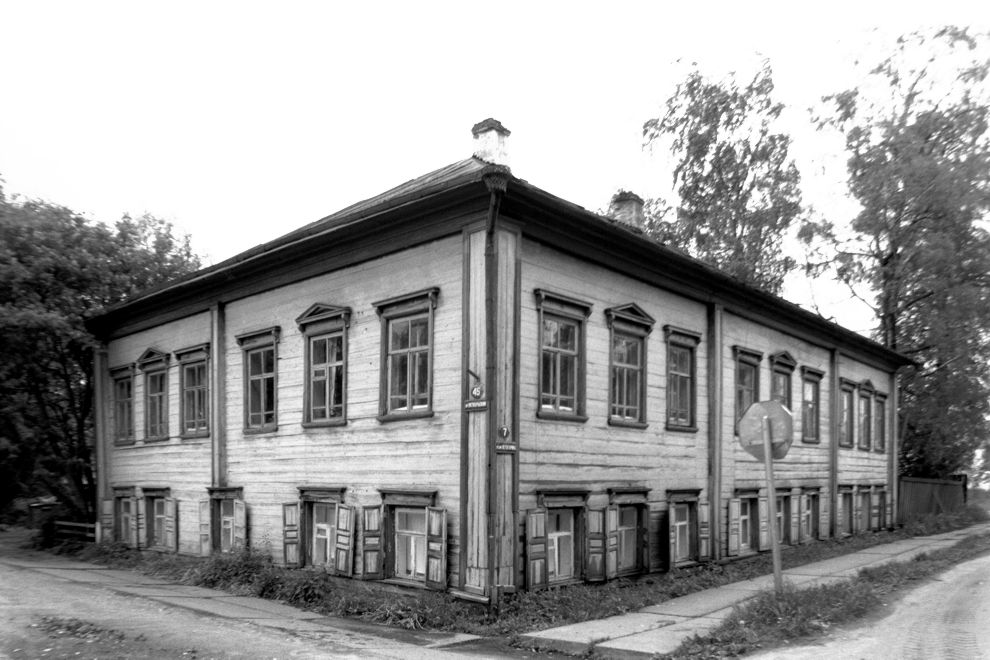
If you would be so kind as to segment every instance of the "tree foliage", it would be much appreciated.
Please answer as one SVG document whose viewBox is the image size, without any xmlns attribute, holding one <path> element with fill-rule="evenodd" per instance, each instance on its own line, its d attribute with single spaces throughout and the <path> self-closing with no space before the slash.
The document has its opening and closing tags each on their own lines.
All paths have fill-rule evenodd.
<svg viewBox="0 0 990 660">
<path fill-rule="evenodd" d="M 778 294 L 785 276 L 797 263 L 782 252 L 782 237 L 802 211 L 799 172 L 789 156 L 790 137 L 773 129 L 784 106 L 773 101 L 772 72 L 767 61 L 750 82 L 741 87 L 732 76 L 723 82 L 709 81 L 696 70 L 690 72 L 667 102 L 664 116 L 648 120 L 643 127 L 647 144 L 667 142 L 675 159 L 674 184 L 679 199 L 674 223 L 657 216 L 655 203 L 647 227 L 657 238 L 706 262 L 744 282 Z"/>
<path fill-rule="evenodd" d="M 95 342 L 82 325 L 83 318 L 148 287 L 199 268 L 199 260 L 191 251 L 188 237 L 176 238 L 171 224 L 148 215 L 136 218 L 125 216 L 113 227 L 88 221 L 67 208 L 45 202 L 8 200 L 0 187 L 0 509 L 19 495 L 53 494 L 77 516 L 92 518 L 95 493 L 92 459 L 93 413 L 92 367 Z"/>
<path fill-rule="evenodd" d="M 929 34 L 915 34 L 899 39 L 894 52 L 871 70 L 862 86 L 826 97 L 820 125 L 843 133 L 848 156 L 849 190 L 862 207 L 847 230 L 822 220 L 802 228 L 802 236 L 811 243 L 822 238 L 826 258 L 816 265 L 833 267 L 838 279 L 858 292 L 866 288 L 878 322 L 877 339 L 916 360 L 917 366 L 902 375 L 903 438 L 901 445 L 901 469 L 908 475 L 941 477 L 971 466 L 975 452 L 990 439 L 990 237 L 984 225 L 990 211 L 990 137 L 987 130 L 990 117 L 984 87 L 988 72 L 987 39 L 952 27 Z"/>
</svg>

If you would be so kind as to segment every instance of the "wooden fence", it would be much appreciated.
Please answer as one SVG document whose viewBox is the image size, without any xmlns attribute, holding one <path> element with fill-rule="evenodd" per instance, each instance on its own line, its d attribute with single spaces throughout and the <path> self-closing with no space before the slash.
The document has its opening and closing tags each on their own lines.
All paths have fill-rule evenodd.
<svg viewBox="0 0 990 660">
<path fill-rule="evenodd" d="M 899 481 L 899 495 L 898 522 L 902 523 L 914 517 L 930 514 L 946 513 L 960 510 L 965 505 L 967 484 L 964 479 L 941 480 L 907 477 L 901 477 Z"/>
<path fill-rule="evenodd" d="M 65 541 L 72 540 L 86 542 L 95 542 L 96 538 L 96 527 L 95 523 L 81 523 L 55 520 L 55 536 L 58 541 Z"/>
</svg>

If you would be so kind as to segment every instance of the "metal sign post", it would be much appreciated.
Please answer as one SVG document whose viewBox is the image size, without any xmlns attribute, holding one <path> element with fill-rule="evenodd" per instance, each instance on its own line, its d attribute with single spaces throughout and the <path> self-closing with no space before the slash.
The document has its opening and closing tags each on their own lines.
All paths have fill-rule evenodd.
<svg viewBox="0 0 990 660">
<path fill-rule="evenodd" d="M 758 460 L 763 460 L 767 485 L 768 505 L 768 531 L 770 535 L 773 561 L 775 593 L 781 594 L 783 587 L 779 530 L 777 526 L 777 504 L 772 461 L 785 457 L 791 445 L 793 432 L 793 418 L 791 412 L 778 401 L 754 402 L 745 412 L 739 422 L 738 433 L 740 443 L 744 449 Z"/>
</svg>

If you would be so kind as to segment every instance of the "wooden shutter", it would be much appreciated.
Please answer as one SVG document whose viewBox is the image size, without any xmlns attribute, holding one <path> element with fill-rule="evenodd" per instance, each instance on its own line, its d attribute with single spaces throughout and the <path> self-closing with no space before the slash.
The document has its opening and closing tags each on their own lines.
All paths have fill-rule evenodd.
<svg viewBox="0 0 990 660">
<path fill-rule="evenodd" d="M 606 537 L 604 529 L 605 523 L 605 509 L 588 509 L 587 514 L 586 557 L 586 580 L 592 582 L 605 581 L 605 551 Z"/>
<path fill-rule="evenodd" d="M 446 513 L 445 509 L 432 507 L 427 507 L 427 568 L 425 581 L 427 588 L 438 590 L 445 590 L 447 583 L 447 536 Z"/>
<path fill-rule="evenodd" d="M 769 524 L 772 524 L 769 520 L 769 507 L 767 497 L 758 497 L 758 513 L 759 537 L 758 541 L 759 545 L 759 550 L 767 550 L 770 546 L 770 535 Z M 773 525 L 777 522 L 773 520 Z"/>
<path fill-rule="evenodd" d="M 836 501 L 836 537 L 839 538 L 845 533 L 844 504 L 843 500 L 844 498 L 844 493 L 839 492 Z"/>
<path fill-rule="evenodd" d="M 338 575 L 344 575 L 349 576 L 353 575 L 353 563 L 354 531 L 355 522 L 354 517 L 355 507 L 337 504 L 336 509 L 334 552 L 334 572 Z"/>
<path fill-rule="evenodd" d="M 165 511 L 164 530 L 164 544 L 170 551 L 177 552 L 177 542 L 178 538 L 177 529 L 177 501 L 173 498 L 164 498 Z"/>
<path fill-rule="evenodd" d="M 362 509 L 363 520 L 362 529 L 362 577 L 366 579 L 383 579 L 383 524 L 384 512 L 382 506 L 367 506 Z"/>
<path fill-rule="evenodd" d="M 605 567 L 606 578 L 611 579 L 618 576 L 619 533 L 618 531 L 619 523 L 619 507 L 616 505 L 612 505 L 606 508 L 606 522 L 605 526 L 606 536 L 606 544 Z"/>
<path fill-rule="evenodd" d="M 530 590 L 541 589 L 548 587 L 547 528 L 547 509 L 540 508 L 527 511 L 526 518 L 526 587 Z"/>
<path fill-rule="evenodd" d="M 830 525 L 829 514 L 829 492 L 822 491 L 819 495 L 819 499 L 818 503 L 819 507 L 819 539 L 825 539 L 829 538 Z"/>
<path fill-rule="evenodd" d="M 142 548 L 142 541 L 146 541 L 145 508 L 145 498 L 131 498 L 131 546 L 137 548 Z"/>
<path fill-rule="evenodd" d="M 199 501 L 199 532 L 200 556 L 210 556 L 212 549 L 211 516 L 212 508 L 210 499 L 205 499 Z"/>
<path fill-rule="evenodd" d="M 879 503 L 880 495 L 879 491 L 875 490 L 871 494 L 871 515 L 870 519 L 871 529 L 875 530 L 879 529 L 880 515 L 880 507 Z"/>
<path fill-rule="evenodd" d="M 731 498 L 728 502 L 728 515 L 727 520 L 728 524 L 727 545 L 727 556 L 736 556 L 740 554 L 740 518 L 741 502 L 740 498 Z"/>
<path fill-rule="evenodd" d="M 649 510 L 647 506 L 637 506 L 637 515 L 638 537 L 640 553 L 640 563 L 638 568 L 645 572 L 649 570 L 650 564 L 649 531 Z"/>
<path fill-rule="evenodd" d="M 100 504 L 100 534 L 96 541 L 109 541 L 113 540 L 114 536 L 113 532 L 114 528 L 114 499 L 103 499 Z"/>
<path fill-rule="evenodd" d="M 708 560 L 711 556 L 711 542 L 709 502 L 703 500 L 698 502 L 698 548 L 699 560 Z"/>
<path fill-rule="evenodd" d="M 247 545 L 247 517 L 246 504 L 242 499 L 233 499 L 234 513 L 233 536 L 233 544 L 235 548 L 245 548 Z"/>
<path fill-rule="evenodd" d="M 853 522 L 852 529 L 853 533 L 864 531 L 862 528 L 862 509 L 861 504 L 862 496 L 862 491 L 856 490 L 853 494 L 852 501 L 853 499 Z"/>
<path fill-rule="evenodd" d="M 893 505 L 890 493 L 886 498 L 885 509 L 885 521 L 887 529 L 892 529 L 894 526 L 894 522 L 892 517 L 893 513 Z"/>
<path fill-rule="evenodd" d="M 801 495 L 795 495 L 792 491 L 791 496 L 791 537 L 787 540 L 796 545 L 800 542 L 801 536 Z"/>
<path fill-rule="evenodd" d="M 811 528 L 811 513 L 809 507 L 809 498 L 807 493 L 802 493 L 799 498 L 800 514 L 800 518 L 799 543 L 808 543 L 815 533 Z"/>
<path fill-rule="evenodd" d="M 300 515 L 301 511 L 300 504 L 296 502 L 283 503 L 283 554 L 285 566 L 296 567 L 301 566 L 300 537 Z"/>
</svg>

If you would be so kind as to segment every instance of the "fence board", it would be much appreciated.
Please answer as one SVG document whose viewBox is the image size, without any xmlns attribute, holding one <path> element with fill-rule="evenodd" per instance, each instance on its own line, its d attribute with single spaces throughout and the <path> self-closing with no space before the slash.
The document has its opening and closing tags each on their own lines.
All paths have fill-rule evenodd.
<svg viewBox="0 0 990 660">
<path fill-rule="evenodd" d="M 966 504 L 966 482 L 959 480 L 943 480 L 903 477 L 899 481 L 899 493 L 898 522 L 902 524 L 911 518 L 930 514 L 947 513 L 960 510 Z"/>
</svg>

